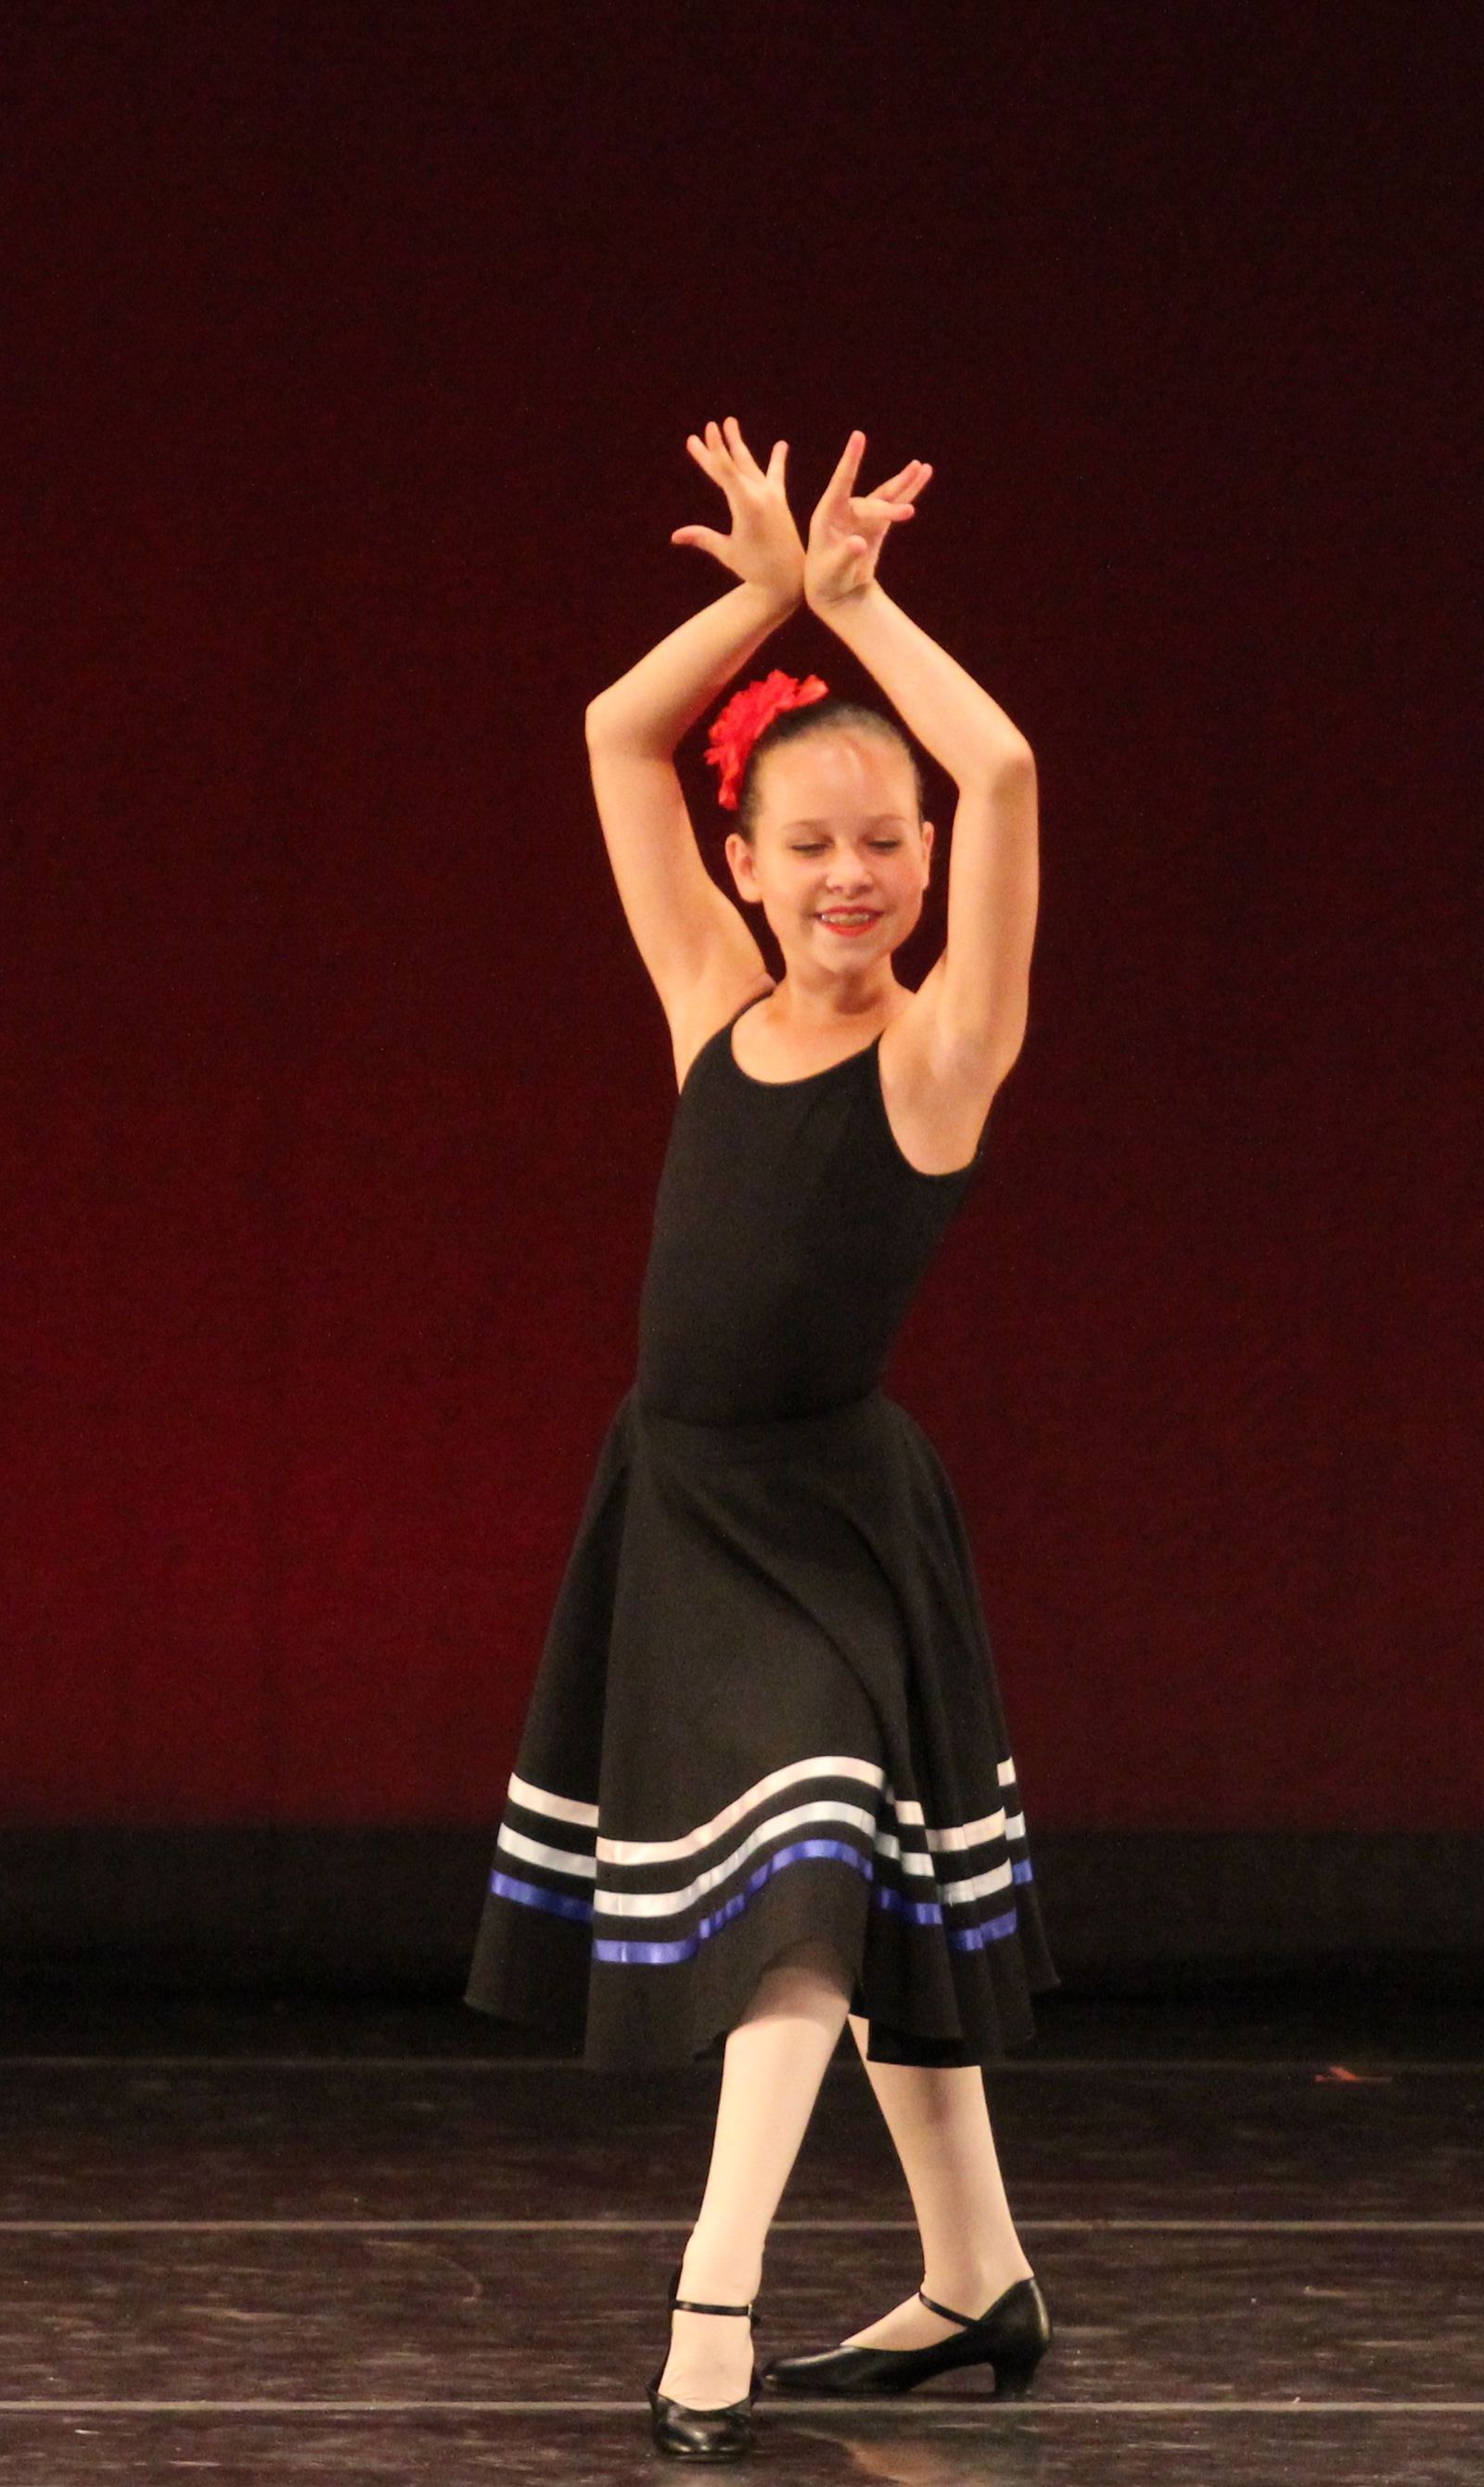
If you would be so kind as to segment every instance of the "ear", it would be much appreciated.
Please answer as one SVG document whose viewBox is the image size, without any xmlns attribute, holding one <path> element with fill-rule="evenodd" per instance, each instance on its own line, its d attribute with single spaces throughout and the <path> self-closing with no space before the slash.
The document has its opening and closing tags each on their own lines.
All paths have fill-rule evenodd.
<svg viewBox="0 0 1484 2487">
<path fill-rule="evenodd" d="M 933 823 L 925 820 L 920 826 L 925 858 L 930 868 L 935 835 L 935 828 Z"/>
<path fill-rule="evenodd" d="M 732 831 L 727 834 L 724 850 L 735 882 L 742 897 L 749 903 L 761 903 L 761 893 L 757 881 L 755 859 L 752 848 L 740 832 Z"/>
</svg>

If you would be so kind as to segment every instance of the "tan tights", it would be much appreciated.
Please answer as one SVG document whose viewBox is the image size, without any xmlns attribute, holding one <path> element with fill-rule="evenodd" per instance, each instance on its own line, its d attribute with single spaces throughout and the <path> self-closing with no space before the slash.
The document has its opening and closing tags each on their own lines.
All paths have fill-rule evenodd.
<svg viewBox="0 0 1484 2487">
<path fill-rule="evenodd" d="M 745 2014 L 728 2035 L 710 2166 L 702 2203 L 684 2254 L 679 2295 L 739 2305 L 758 2296 L 766 2240 L 846 2019 L 864 2061 L 869 2024 L 849 2012 L 851 1978 L 844 1959 L 823 1942 L 792 1945 L 765 1970 Z M 941 2068 L 867 2063 L 866 2070 L 903 2168 L 921 2236 L 926 2292 L 958 2310 L 974 2316 L 1031 2268 L 1020 2246 L 1004 2193 L 979 2067 Z M 742 2397 L 748 2388 L 752 2352 L 748 2325 L 740 2318 L 675 2311 L 660 2390 L 693 2408 L 718 2407 Z M 942 2339 L 957 2328 L 923 2306 L 914 2292 L 907 2301 L 850 2340 L 852 2344 L 908 2348 Z M 759 2361 L 795 2344 L 758 2343 Z"/>
</svg>

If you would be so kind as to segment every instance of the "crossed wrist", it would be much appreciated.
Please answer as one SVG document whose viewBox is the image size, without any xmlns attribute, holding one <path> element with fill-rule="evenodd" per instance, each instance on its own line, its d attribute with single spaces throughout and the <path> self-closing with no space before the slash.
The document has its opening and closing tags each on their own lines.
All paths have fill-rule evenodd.
<svg viewBox="0 0 1484 2487">
<path fill-rule="evenodd" d="M 781 617 L 795 610 L 803 599 L 803 583 L 800 577 L 793 583 L 777 581 L 746 580 L 741 582 L 769 611 Z"/>
<path fill-rule="evenodd" d="M 833 593 L 806 590 L 805 594 L 810 609 L 822 619 L 842 618 L 866 606 L 880 592 L 878 581 L 873 577 L 859 586 Z"/>
</svg>

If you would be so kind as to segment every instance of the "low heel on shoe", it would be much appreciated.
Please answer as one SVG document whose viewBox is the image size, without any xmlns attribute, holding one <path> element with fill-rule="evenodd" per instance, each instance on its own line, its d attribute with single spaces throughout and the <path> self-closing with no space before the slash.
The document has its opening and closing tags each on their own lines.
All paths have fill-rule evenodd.
<svg viewBox="0 0 1484 2487">
<path fill-rule="evenodd" d="M 917 2350 L 894 2351 L 860 2346 L 770 2361 L 762 2373 L 762 2387 L 773 2390 L 862 2396 L 910 2390 L 938 2374 L 978 2363 L 994 2365 L 995 2397 L 1022 2398 L 1053 2335 L 1050 2312 L 1036 2279 L 1030 2277 L 1013 2284 L 980 2318 L 971 2318 L 917 2293 L 924 2305 L 962 2327 L 958 2335 Z"/>
<path fill-rule="evenodd" d="M 652 2432 L 655 2445 L 661 2452 L 685 2458 L 714 2460 L 737 2458 L 754 2449 L 755 2443 L 752 2410 L 760 2381 L 755 2363 L 750 2391 L 740 2401 L 712 2410 L 694 2410 L 661 2392 L 658 2387 L 665 2366 L 663 2361 L 647 2388 L 652 2413 Z M 668 2304 L 673 2308 L 745 2316 L 755 2325 L 754 2303 L 740 2307 L 679 2299 L 677 2293 L 683 2265 L 678 2265 L 669 2282 Z"/>
<path fill-rule="evenodd" d="M 994 2393 L 995 2397 L 1023 2398 L 1028 2391 L 1041 2359 L 1045 2352 L 1043 2346 L 1018 2360 L 996 2359 L 994 2362 Z"/>
</svg>

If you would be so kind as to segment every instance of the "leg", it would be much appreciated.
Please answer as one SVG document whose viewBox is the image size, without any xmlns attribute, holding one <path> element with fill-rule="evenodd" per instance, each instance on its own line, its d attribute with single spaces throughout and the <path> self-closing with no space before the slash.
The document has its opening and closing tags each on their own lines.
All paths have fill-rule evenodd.
<svg viewBox="0 0 1484 2487">
<path fill-rule="evenodd" d="M 982 2075 L 978 2066 L 947 2068 L 868 2062 L 865 2056 L 870 2024 L 853 2013 L 850 2026 L 901 2163 L 918 2223 L 925 2259 L 922 2285 L 929 2295 L 966 2314 L 978 2317 L 1009 2286 L 1032 2273 L 1013 2224 L 992 2133 Z M 882 2319 L 854 2334 L 844 2345 L 904 2349 L 931 2345 L 953 2334 L 957 2328 L 923 2305 L 915 2294 Z"/>
<path fill-rule="evenodd" d="M 764 1972 L 745 2014 L 727 2038 L 711 2163 L 702 2203 L 683 2259 L 679 2296 L 744 2305 L 758 2294 L 766 2238 L 843 2026 L 851 1993 L 851 1973 L 843 1958 L 822 1942 L 793 1944 Z M 717 2408 L 743 2397 L 751 2378 L 751 2329 L 742 2319 L 676 2310 L 672 2317 L 671 2346 L 658 2389 L 691 2408 Z"/>
</svg>

